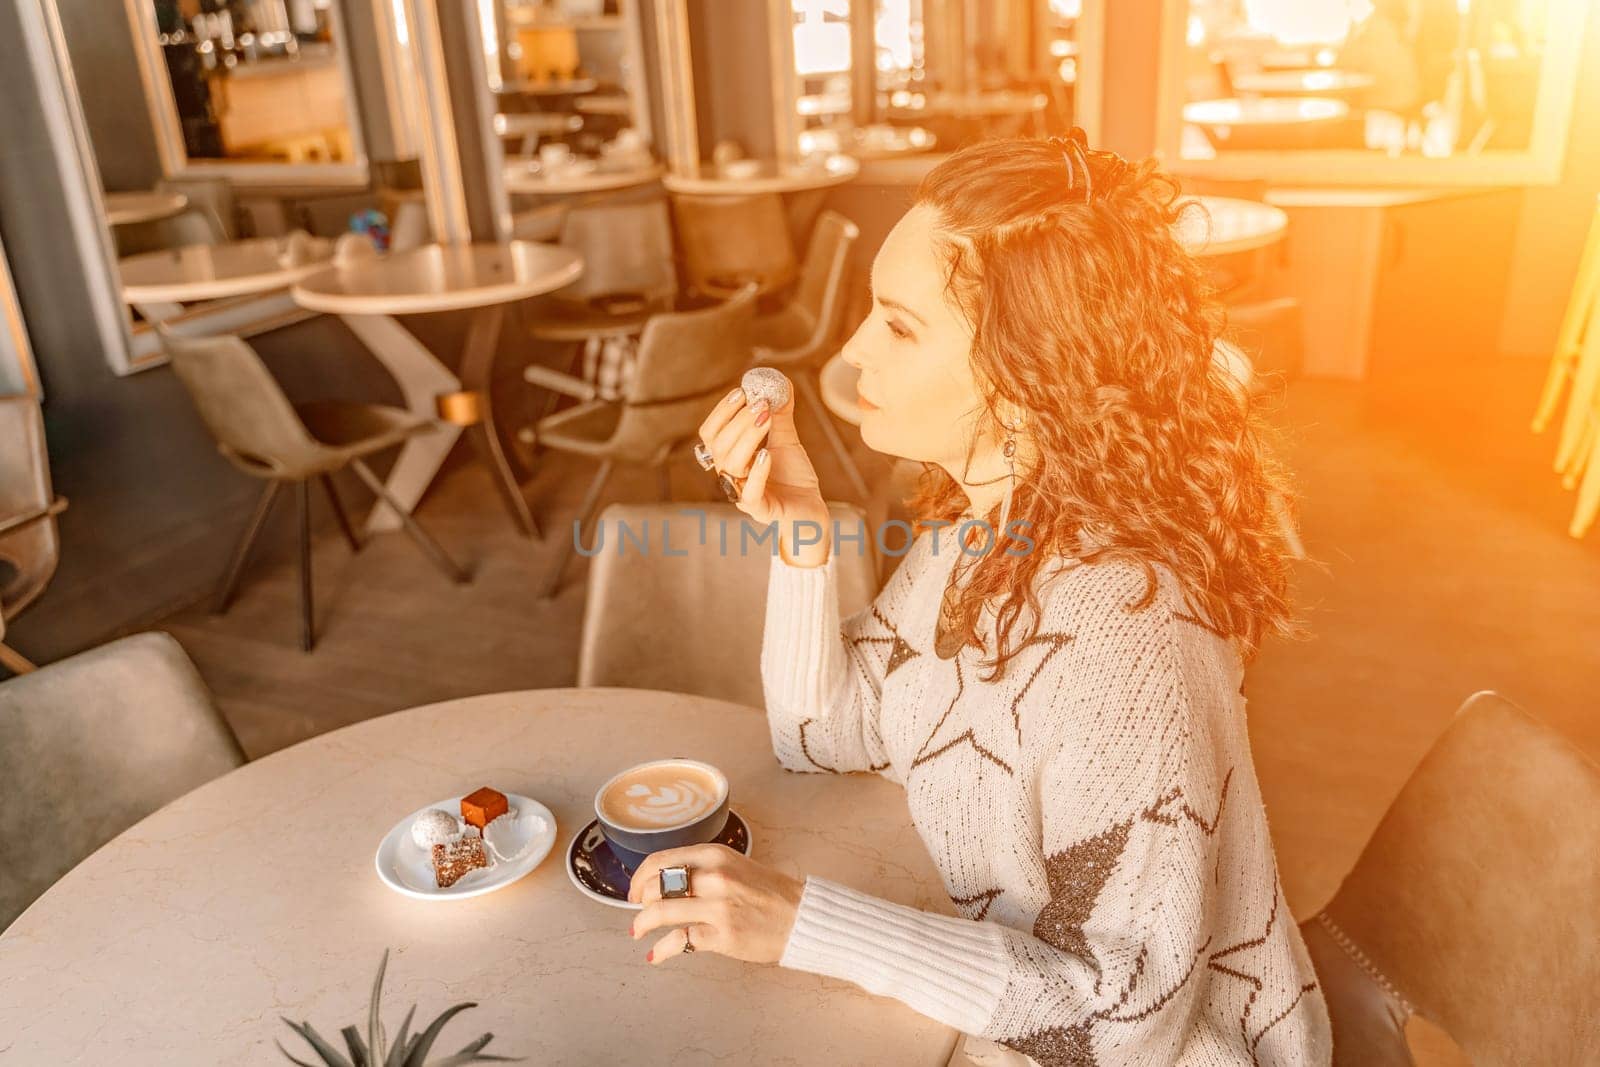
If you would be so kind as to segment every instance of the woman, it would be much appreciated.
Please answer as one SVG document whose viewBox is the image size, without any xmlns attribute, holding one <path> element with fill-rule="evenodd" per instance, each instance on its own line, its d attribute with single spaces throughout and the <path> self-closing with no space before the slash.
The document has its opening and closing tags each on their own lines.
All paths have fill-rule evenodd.
<svg viewBox="0 0 1600 1067">
<path fill-rule="evenodd" d="M 739 507 L 760 523 L 778 522 L 761 661 L 774 751 L 791 771 L 879 773 L 905 786 L 913 819 L 962 918 L 920 912 L 814 876 L 802 882 L 715 845 L 652 855 L 634 878 L 635 938 L 662 927 L 651 962 L 702 949 L 850 980 L 966 1032 L 969 1060 L 1037 1064 L 1327 1064 L 1331 1048 L 1324 1002 L 1279 884 L 1245 731 L 1241 665 L 1267 633 L 1288 629 L 1285 545 L 1275 515 L 1280 486 L 1237 386 L 1212 360 L 1220 319 L 1207 299 L 1201 270 L 1173 238 L 1175 184 L 1153 168 L 1087 149 L 1074 137 L 977 143 L 933 169 L 872 267 L 873 309 L 843 350 L 860 374 L 864 440 L 875 449 L 929 465 L 915 509 L 925 524 L 875 604 L 840 624 L 831 540 L 809 533 L 829 522 L 815 473 L 796 435 L 791 401 L 775 412 L 731 394 L 703 422 L 701 440 L 722 472 L 743 477 Z M 693 898 L 660 900 L 658 871 L 681 863 L 693 872 Z"/>
</svg>

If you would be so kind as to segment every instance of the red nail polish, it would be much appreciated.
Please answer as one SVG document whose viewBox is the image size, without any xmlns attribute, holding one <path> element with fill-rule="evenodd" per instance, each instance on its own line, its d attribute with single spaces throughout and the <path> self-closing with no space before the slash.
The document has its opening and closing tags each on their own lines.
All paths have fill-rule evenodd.
<svg viewBox="0 0 1600 1067">
<path fill-rule="evenodd" d="M 758 426 L 763 425 L 769 420 L 771 412 L 770 408 L 764 407 L 753 423 Z"/>
<path fill-rule="evenodd" d="M 647 962 L 653 962 L 653 949 L 647 953 Z"/>
</svg>

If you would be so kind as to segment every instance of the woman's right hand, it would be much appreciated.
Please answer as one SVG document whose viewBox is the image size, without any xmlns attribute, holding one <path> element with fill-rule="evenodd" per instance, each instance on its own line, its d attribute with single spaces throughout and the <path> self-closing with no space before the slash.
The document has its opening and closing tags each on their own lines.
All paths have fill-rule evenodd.
<svg viewBox="0 0 1600 1067">
<path fill-rule="evenodd" d="M 734 478 L 744 478 L 737 507 L 760 524 L 778 523 L 780 552 L 790 564 L 809 567 L 825 564 L 831 551 L 831 521 L 814 468 L 798 436 L 794 421 L 795 396 L 761 423 L 757 421 L 767 409 L 765 400 L 749 406 L 742 389 L 737 389 L 714 408 L 699 428 L 700 439 L 712 456 L 716 468 Z M 819 539 L 814 543 L 797 545 L 798 535 Z"/>
</svg>

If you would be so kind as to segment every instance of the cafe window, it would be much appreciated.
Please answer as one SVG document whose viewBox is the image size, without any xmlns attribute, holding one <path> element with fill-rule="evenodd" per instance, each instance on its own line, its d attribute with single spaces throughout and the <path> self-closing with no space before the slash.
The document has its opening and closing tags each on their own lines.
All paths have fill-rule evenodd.
<svg viewBox="0 0 1600 1067">
<path fill-rule="evenodd" d="M 366 170 L 339 0 L 126 0 L 165 170 L 170 175 L 224 175 L 238 183 L 330 184 L 365 183 Z"/>
<path fill-rule="evenodd" d="M 1079 90 L 1085 68 L 1097 69 L 1100 4 L 1095 0 L 791 0 L 793 76 L 789 88 L 799 153 L 846 151 L 872 159 L 950 151 L 985 137 L 1058 133 L 1078 124 L 1095 133 L 1094 93 Z"/>
<path fill-rule="evenodd" d="M 1167 23 L 1169 64 L 1160 133 L 1163 150 L 1184 172 L 1318 182 L 1504 184 L 1558 180 L 1573 103 L 1586 7 L 1580 0 L 1176 0 Z"/>
</svg>

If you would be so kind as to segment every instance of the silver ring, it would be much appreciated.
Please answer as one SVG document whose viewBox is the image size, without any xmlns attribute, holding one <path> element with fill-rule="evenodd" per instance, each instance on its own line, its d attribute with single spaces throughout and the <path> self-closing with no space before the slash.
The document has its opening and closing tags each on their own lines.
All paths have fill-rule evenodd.
<svg viewBox="0 0 1600 1067">
<path fill-rule="evenodd" d="M 741 490 L 736 480 L 725 472 L 719 472 L 717 478 L 719 487 L 728 501 L 734 503 L 738 503 L 742 495 Z"/>
<path fill-rule="evenodd" d="M 658 882 L 661 899 L 673 899 L 693 896 L 689 871 L 691 869 L 686 865 L 662 867 L 658 872 Z"/>
<path fill-rule="evenodd" d="M 704 442 L 696 442 L 693 447 L 693 455 L 698 464 L 705 470 L 710 471 L 714 466 L 714 459 Z"/>
<path fill-rule="evenodd" d="M 690 938 L 690 932 L 688 927 L 684 927 L 683 931 L 685 935 L 685 945 L 682 951 L 686 954 L 695 952 L 696 948 L 693 944 Z"/>
</svg>

